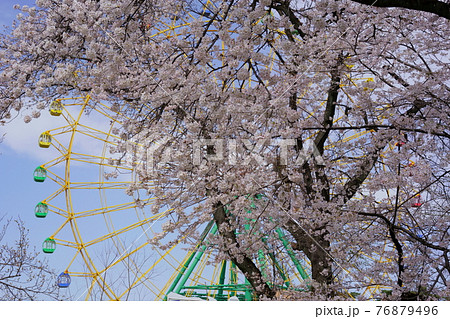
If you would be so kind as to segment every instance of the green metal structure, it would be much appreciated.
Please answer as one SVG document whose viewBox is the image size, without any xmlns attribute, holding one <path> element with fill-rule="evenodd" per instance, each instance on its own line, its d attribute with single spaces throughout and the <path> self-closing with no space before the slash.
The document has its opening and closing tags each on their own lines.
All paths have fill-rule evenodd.
<svg viewBox="0 0 450 319">
<path fill-rule="evenodd" d="M 170 295 L 174 293 L 185 297 L 200 298 L 205 300 L 212 299 L 220 301 L 232 298 L 242 301 L 257 300 L 253 290 L 248 280 L 239 271 L 235 264 L 228 260 L 222 260 L 219 265 L 215 265 L 218 270 L 214 276 L 215 280 L 206 283 L 201 280 L 206 277 L 200 274 L 205 271 L 205 256 L 215 249 L 208 239 L 217 234 L 217 225 L 211 220 L 205 228 L 195 248 L 189 253 L 165 292 L 162 300 L 168 300 Z M 277 290 L 286 290 L 293 289 L 292 282 L 296 277 L 297 282 L 309 280 L 309 276 L 307 271 L 292 248 L 285 234 L 281 228 L 275 228 L 276 240 L 279 245 L 278 250 L 269 249 L 268 238 L 264 235 L 261 239 L 267 249 L 261 249 L 252 257 L 271 288 L 275 285 Z M 244 225 L 245 231 L 250 231 L 253 220 L 249 219 L 248 224 Z M 282 284 L 271 282 L 276 277 L 281 280 Z M 252 202 L 249 211 L 256 209 L 256 205 Z M 255 196 L 256 199 L 261 199 L 261 196 Z M 266 275 L 271 270 L 271 276 Z"/>
</svg>

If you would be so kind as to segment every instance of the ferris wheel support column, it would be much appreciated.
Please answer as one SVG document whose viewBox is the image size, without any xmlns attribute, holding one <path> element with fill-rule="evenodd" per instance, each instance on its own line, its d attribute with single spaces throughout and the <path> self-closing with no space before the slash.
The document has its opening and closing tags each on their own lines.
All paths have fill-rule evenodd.
<svg viewBox="0 0 450 319">
<path fill-rule="evenodd" d="M 227 265 L 227 261 L 225 260 L 223 260 L 222 263 L 220 275 L 219 280 L 219 286 L 222 287 L 223 287 L 225 280 Z M 221 297 L 223 296 L 223 288 L 219 288 L 218 292 L 218 296 Z"/>
<path fill-rule="evenodd" d="M 206 227 L 202 234 L 199 242 L 196 249 L 193 250 L 188 258 L 179 271 L 177 276 L 165 294 L 165 296 L 163 300 L 167 300 L 167 298 L 168 294 L 174 291 L 181 279 L 185 273 L 199 248 L 201 244 L 208 234 L 209 234 L 212 227 L 215 226 L 214 221 L 210 221 Z"/>
<path fill-rule="evenodd" d="M 201 246 L 201 247 L 195 254 L 195 256 L 193 262 L 189 267 L 183 277 L 177 288 L 175 289 L 175 293 L 180 293 L 182 289 L 200 260 L 206 249 L 207 245 L 206 243 Z M 212 228 L 209 233 L 210 234 L 214 236 L 217 231 L 217 227 L 215 223 L 214 224 Z"/>
<path fill-rule="evenodd" d="M 304 279 L 309 279 L 309 277 L 305 270 L 296 257 L 294 252 L 291 246 L 285 237 L 284 233 L 283 232 L 280 228 L 277 228 L 276 231 L 286 250 L 289 256 L 299 272 L 300 276 Z"/>
</svg>

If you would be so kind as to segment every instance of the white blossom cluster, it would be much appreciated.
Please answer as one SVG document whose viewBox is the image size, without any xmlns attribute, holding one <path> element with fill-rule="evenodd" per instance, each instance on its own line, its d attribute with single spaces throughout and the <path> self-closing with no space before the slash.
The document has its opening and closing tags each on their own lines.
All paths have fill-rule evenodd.
<svg viewBox="0 0 450 319">
<path fill-rule="evenodd" d="M 280 227 L 311 263 L 316 295 L 303 298 L 340 298 L 341 294 L 329 295 L 330 289 L 339 292 L 351 287 L 365 287 L 375 282 L 393 289 L 392 298 L 401 298 L 402 293 L 426 289 L 429 298 L 448 295 L 449 263 L 449 148 L 450 142 L 449 23 L 443 18 L 430 18 L 430 14 L 400 9 L 379 9 L 344 1 L 209 1 L 205 8 L 200 1 L 158 0 L 137 1 L 87 0 L 57 1 L 39 0 L 36 8 L 23 7 L 12 33 L 1 37 L 0 80 L 4 112 L 20 107 L 23 99 L 35 100 L 37 107 L 23 118 L 27 123 L 40 115 L 42 104 L 58 96 L 89 93 L 97 99 L 110 103 L 113 110 L 123 117 L 124 127 L 112 133 L 121 136 L 122 142 L 114 152 L 131 153 L 130 140 L 141 145 L 132 157 L 141 181 L 127 191 L 131 195 L 138 189 L 145 189 L 158 198 L 153 213 L 165 205 L 172 208 L 171 219 L 150 242 L 155 245 L 195 239 L 200 235 L 197 227 L 213 219 L 219 225 L 219 235 L 209 241 L 221 251 L 217 259 L 232 258 L 244 271 L 246 258 L 261 250 L 269 252 L 280 243 L 275 232 Z M 308 142 L 313 142 L 316 153 L 304 153 Z M 284 149 L 273 141 L 295 141 Z M 264 297 L 264 287 L 255 284 L 254 288 Z M 420 206 L 410 204 L 420 194 Z M 322 295 L 319 287 L 328 286 Z M 342 269 L 353 269 L 349 275 Z"/>
</svg>

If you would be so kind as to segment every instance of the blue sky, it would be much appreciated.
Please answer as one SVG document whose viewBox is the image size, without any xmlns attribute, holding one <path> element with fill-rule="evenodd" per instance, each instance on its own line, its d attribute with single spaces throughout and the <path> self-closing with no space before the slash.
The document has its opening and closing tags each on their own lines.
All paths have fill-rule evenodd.
<svg viewBox="0 0 450 319">
<path fill-rule="evenodd" d="M 38 198 L 39 188 L 33 183 L 32 174 L 35 166 L 39 165 L 39 160 L 42 159 L 43 154 L 37 145 L 36 140 L 35 133 L 43 128 L 39 127 L 45 119 L 38 121 L 29 126 L 25 125 L 20 114 L 5 126 L 0 128 L 0 135 L 4 135 L 4 141 L 0 145 L 0 176 L 2 180 L 2 185 L 0 195 L 0 216 L 3 215 L 14 217 L 20 216 L 26 223 L 30 230 L 30 235 L 33 242 L 42 237 L 39 233 L 33 219 L 33 211 L 34 207 L 33 202 Z M 0 25 L 3 33 L 6 26 L 11 26 L 15 16 L 20 12 L 12 8 L 16 4 L 33 6 L 35 1 L 25 0 L 2 0 L 0 3 Z M 38 247 L 41 243 L 36 243 Z"/>
<path fill-rule="evenodd" d="M 51 187 L 50 183 L 40 185 L 34 182 L 32 177 L 34 168 L 42 163 L 46 157 L 45 151 L 37 146 L 37 138 L 49 121 L 49 116 L 45 114 L 33 123 L 27 124 L 23 123 L 23 115 L 19 114 L 5 126 L 0 126 L 0 136 L 4 136 L 4 140 L 0 145 L 0 176 L 2 183 L 0 194 L 0 217 L 9 218 L 15 218 L 19 217 L 25 222 L 25 226 L 29 229 L 29 237 L 31 245 L 36 247 L 36 251 L 41 252 L 41 246 L 46 234 L 51 233 L 55 225 L 50 224 L 44 220 L 37 220 L 34 215 L 34 206 L 50 191 Z M 1 0 L 0 5 L 0 21 L 1 31 L 5 33 L 5 26 L 11 26 L 15 16 L 20 12 L 12 8 L 16 4 L 33 6 L 35 1 L 25 0 Z M 65 261 L 49 256 L 49 266 L 57 271 L 64 267 Z M 8 231 L 6 240 L 11 241 L 15 240 L 16 233 Z"/>
</svg>

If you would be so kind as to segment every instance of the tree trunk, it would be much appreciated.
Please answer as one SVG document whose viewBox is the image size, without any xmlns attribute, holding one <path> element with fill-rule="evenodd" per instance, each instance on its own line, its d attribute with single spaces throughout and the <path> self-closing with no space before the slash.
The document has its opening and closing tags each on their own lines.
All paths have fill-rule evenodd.
<svg viewBox="0 0 450 319">
<path fill-rule="evenodd" d="M 219 233 L 224 240 L 225 244 L 224 248 L 231 260 L 242 272 L 252 286 L 257 296 L 265 298 L 273 299 L 275 296 L 275 291 L 271 288 L 269 286 L 264 279 L 262 274 L 258 268 L 245 252 L 241 249 L 236 237 L 235 230 L 231 224 L 229 218 L 222 203 L 218 202 L 214 208 L 214 219 L 218 228 Z"/>
<path fill-rule="evenodd" d="M 326 232 L 319 235 L 313 234 L 318 231 L 318 229 L 314 230 L 312 229 L 310 233 L 307 233 L 307 230 L 302 228 L 293 221 L 290 221 L 285 224 L 286 229 L 290 232 L 296 241 L 295 243 L 292 243 L 292 248 L 304 252 L 310 261 L 312 273 L 312 279 L 314 280 L 323 286 L 329 286 L 332 282 L 332 262 L 329 254 L 330 242 L 324 239 Z"/>
</svg>

